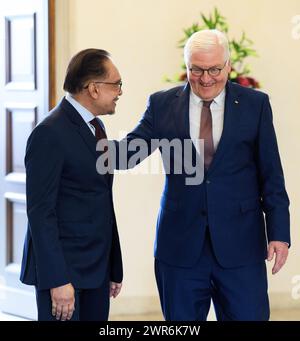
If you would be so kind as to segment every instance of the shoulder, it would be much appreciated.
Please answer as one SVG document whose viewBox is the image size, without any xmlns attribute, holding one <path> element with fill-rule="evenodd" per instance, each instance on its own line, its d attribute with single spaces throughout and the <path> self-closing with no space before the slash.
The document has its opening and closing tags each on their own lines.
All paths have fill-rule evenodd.
<svg viewBox="0 0 300 341">
<path fill-rule="evenodd" d="M 63 107 L 60 103 L 48 113 L 46 117 L 39 123 L 37 125 L 33 130 L 28 140 L 35 140 L 40 142 L 45 141 L 49 143 L 52 141 L 53 143 L 57 144 L 61 137 L 66 131 L 68 123 Z"/>
<path fill-rule="evenodd" d="M 156 98 L 169 98 L 175 96 L 176 96 L 184 90 L 185 86 L 178 86 L 170 89 L 168 89 L 162 90 L 154 93 L 149 97 Z"/>
<path fill-rule="evenodd" d="M 264 101 L 269 98 L 268 94 L 258 89 L 249 88 L 244 86 L 242 86 L 236 83 L 230 82 L 228 82 L 227 90 L 228 89 L 232 92 L 240 96 L 242 96 L 249 99 L 249 100 L 260 101 Z"/>
<path fill-rule="evenodd" d="M 66 128 L 70 122 L 68 118 L 67 112 L 68 108 L 66 105 L 66 100 L 63 99 L 58 105 L 51 110 L 41 122 L 37 125 L 35 129 L 42 130 L 47 130 L 58 133 L 62 131 Z"/>
<path fill-rule="evenodd" d="M 148 102 L 148 106 L 152 104 L 158 105 L 160 107 L 165 105 L 170 105 L 171 102 L 176 99 L 184 93 L 184 92 L 189 91 L 187 85 L 183 85 L 185 86 L 180 86 L 174 87 L 170 89 L 162 90 L 154 93 L 149 96 Z"/>
</svg>

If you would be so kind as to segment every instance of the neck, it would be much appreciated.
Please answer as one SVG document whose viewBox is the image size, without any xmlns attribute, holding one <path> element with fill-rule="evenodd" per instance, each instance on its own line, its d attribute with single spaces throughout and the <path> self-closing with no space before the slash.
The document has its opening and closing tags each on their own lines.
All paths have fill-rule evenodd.
<svg viewBox="0 0 300 341">
<path fill-rule="evenodd" d="M 93 105 L 90 100 L 80 93 L 76 94 L 71 94 L 72 97 L 79 103 L 94 115 L 95 117 L 99 115 L 99 112 L 96 111 Z"/>
</svg>

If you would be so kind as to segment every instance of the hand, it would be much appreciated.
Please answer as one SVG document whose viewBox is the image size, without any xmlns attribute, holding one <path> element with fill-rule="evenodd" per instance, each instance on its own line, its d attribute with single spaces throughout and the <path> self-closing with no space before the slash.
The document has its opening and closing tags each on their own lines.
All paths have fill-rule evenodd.
<svg viewBox="0 0 300 341">
<path fill-rule="evenodd" d="M 276 241 L 271 241 L 268 246 L 268 256 L 267 260 L 270 261 L 274 258 L 274 252 L 276 255 L 275 259 L 275 263 L 272 269 L 272 273 L 273 275 L 277 273 L 282 267 L 285 263 L 288 256 L 288 244 L 284 242 Z"/>
<path fill-rule="evenodd" d="M 66 320 L 70 320 L 72 316 L 75 309 L 75 291 L 71 283 L 58 287 L 50 289 L 52 304 L 52 315 L 56 317 L 57 320 L 65 321 Z"/>
<path fill-rule="evenodd" d="M 122 283 L 110 282 L 110 297 L 116 298 L 117 296 L 120 292 L 121 291 Z"/>
</svg>

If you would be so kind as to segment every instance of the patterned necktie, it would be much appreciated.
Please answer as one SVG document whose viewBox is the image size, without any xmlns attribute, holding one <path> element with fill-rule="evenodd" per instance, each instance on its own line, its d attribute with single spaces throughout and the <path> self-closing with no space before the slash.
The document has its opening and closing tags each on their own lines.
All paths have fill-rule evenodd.
<svg viewBox="0 0 300 341">
<path fill-rule="evenodd" d="M 204 165 L 206 170 L 208 169 L 210 165 L 214 155 L 214 148 L 212 132 L 212 116 L 210 108 L 212 101 L 203 101 L 203 104 L 201 114 L 200 138 L 204 140 Z"/>
</svg>

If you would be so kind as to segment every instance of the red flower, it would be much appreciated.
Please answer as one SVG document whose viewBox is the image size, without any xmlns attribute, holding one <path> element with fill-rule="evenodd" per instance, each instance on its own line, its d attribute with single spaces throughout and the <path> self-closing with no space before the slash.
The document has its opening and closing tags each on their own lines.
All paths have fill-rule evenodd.
<svg viewBox="0 0 300 341">
<path fill-rule="evenodd" d="M 243 76 L 239 76 L 232 80 L 232 81 L 237 83 L 243 86 L 248 87 L 254 88 L 258 88 L 260 87 L 259 84 L 254 78 L 250 77 Z"/>
</svg>

